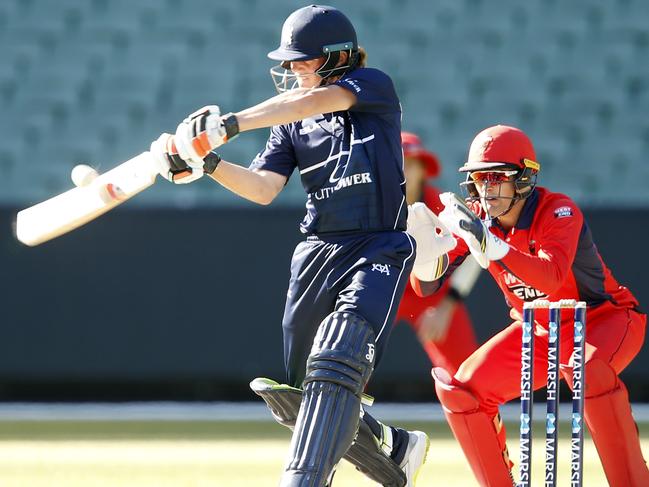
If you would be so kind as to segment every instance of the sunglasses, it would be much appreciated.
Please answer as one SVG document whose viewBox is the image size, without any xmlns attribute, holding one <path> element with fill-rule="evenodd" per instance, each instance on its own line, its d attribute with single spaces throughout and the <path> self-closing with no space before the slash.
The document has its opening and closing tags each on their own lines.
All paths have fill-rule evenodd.
<svg viewBox="0 0 649 487">
<path fill-rule="evenodd" d="M 502 183 L 512 181 L 512 177 L 516 175 L 519 171 L 511 170 L 504 170 L 500 171 L 477 171 L 471 172 L 469 176 L 471 181 L 481 183 Z"/>
</svg>

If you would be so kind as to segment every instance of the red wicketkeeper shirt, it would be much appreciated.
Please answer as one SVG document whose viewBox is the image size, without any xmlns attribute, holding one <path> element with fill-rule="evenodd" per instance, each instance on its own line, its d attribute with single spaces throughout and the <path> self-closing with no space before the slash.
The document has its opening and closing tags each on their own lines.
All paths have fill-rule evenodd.
<svg viewBox="0 0 649 487">
<path fill-rule="evenodd" d="M 558 193 L 553 193 L 542 187 L 537 187 L 527 199 L 516 226 L 507 233 L 495 220 L 490 228 L 491 232 L 507 242 L 510 246 L 509 252 L 501 261 L 492 261 L 488 269 L 502 291 L 509 305 L 521 312 L 524 302 L 539 299 L 557 300 L 570 299 L 585 301 L 590 308 L 607 304 L 612 306 L 636 309 L 639 303 L 631 292 L 616 281 L 598 253 L 590 230 L 580 209 L 568 196 Z M 462 262 L 469 252 L 464 241 L 458 237 L 458 246 L 449 253 L 449 270 L 440 281 L 446 280 L 452 271 Z M 484 213 L 479 204 L 475 203 L 471 208 L 483 218 Z M 430 287 L 413 281 L 414 289 L 421 294 L 421 288 Z M 427 293 L 436 288 L 424 289 Z M 567 313 L 562 317 L 568 321 Z"/>
</svg>

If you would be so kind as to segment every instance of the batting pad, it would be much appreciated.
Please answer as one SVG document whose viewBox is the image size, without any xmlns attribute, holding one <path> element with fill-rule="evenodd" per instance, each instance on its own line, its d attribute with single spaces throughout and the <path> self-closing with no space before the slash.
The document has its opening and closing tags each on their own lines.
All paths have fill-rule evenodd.
<svg viewBox="0 0 649 487">
<path fill-rule="evenodd" d="M 394 461 L 383 452 L 376 437 L 372 433 L 367 423 L 361 419 L 357 435 L 353 443 L 343 457 L 374 482 L 387 487 L 402 487 L 406 485 L 406 478 L 404 473 Z M 299 410 L 302 398 L 302 390 L 285 384 L 280 384 L 269 378 L 256 378 L 250 384 L 251 389 L 264 400 L 278 423 L 293 429 Z M 374 401 L 371 396 L 363 395 L 363 403 L 370 405 Z"/>
</svg>

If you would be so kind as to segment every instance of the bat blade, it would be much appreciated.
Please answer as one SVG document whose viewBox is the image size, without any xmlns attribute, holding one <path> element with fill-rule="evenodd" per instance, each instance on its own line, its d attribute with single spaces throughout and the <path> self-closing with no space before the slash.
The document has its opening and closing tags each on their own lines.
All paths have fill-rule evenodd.
<svg viewBox="0 0 649 487">
<path fill-rule="evenodd" d="M 86 186 L 74 188 L 31 207 L 18 212 L 16 220 L 16 238 L 27 246 L 35 246 L 55 238 L 79 227 L 98 217 L 152 185 L 155 181 L 157 173 L 153 159 L 149 152 L 143 153 L 98 176 L 92 183 Z"/>
</svg>

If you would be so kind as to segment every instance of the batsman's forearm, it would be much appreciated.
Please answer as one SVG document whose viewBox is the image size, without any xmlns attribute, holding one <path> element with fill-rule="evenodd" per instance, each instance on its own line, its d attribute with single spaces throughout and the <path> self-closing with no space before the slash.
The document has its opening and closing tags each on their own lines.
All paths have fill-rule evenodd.
<svg viewBox="0 0 649 487">
<path fill-rule="evenodd" d="M 239 112 L 235 114 L 238 122 L 240 131 L 244 131 L 286 124 L 303 119 L 316 113 L 310 113 L 308 101 L 308 90 L 304 90 L 300 89 L 287 92 L 269 99 L 259 104 Z"/>
<path fill-rule="evenodd" d="M 276 96 L 250 108 L 235 113 L 238 123 L 240 132 L 256 129 L 291 123 L 319 114 L 346 110 L 352 106 L 356 100 L 355 96 L 345 89 L 337 86 L 331 86 L 313 89 L 294 89 Z"/>
<path fill-rule="evenodd" d="M 267 178 L 247 168 L 222 160 L 215 171 L 211 175 L 212 178 L 227 189 L 240 196 L 256 203 L 266 205 L 271 203 L 279 191 Z"/>
</svg>

